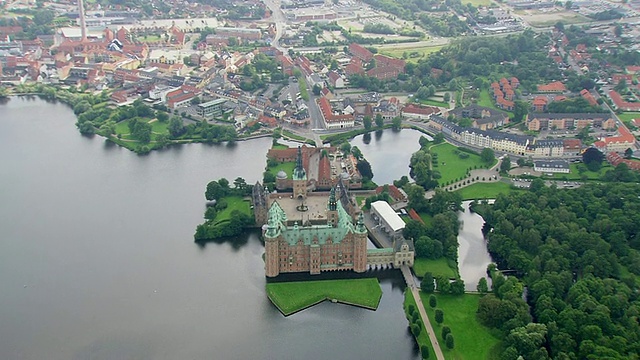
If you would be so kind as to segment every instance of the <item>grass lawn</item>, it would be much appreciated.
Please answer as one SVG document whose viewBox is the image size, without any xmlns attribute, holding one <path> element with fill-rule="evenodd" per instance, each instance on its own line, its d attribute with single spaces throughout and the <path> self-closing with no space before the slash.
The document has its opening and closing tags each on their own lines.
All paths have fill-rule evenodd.
<svg viewBox="0 0 640 360">
<path fill-rule="evenodd" d="M 356 203 L 357 203 L 359 207 L 364 207 L 365 203 L 367 197 L 363 196 L 356 196 Z"/>
<path fill-rule="evenodd" d="M 506 194 L 512 191 L 518 191 L 517 189 L 513 189 L 510 184 L 505 183 L 500 181 L 501 182 L 489 183 L 476 183 L 466 187 L 460 189 L 455 191 L 462 195 L 463 200 L 482 199 L 489 199 L 496 198 L 498 194 Z"/>
<path fill-rule="evenodd" d="M 274 144 L 273 146 L 272 144 L 272 149 L 279 149 L 284 150 L 282 149 L 286 149 L 290 148 L 286 145 L 280 144 Z"/>
<path fill-rule="evenodd" d="M 480 156 L 475 154 L 465 153 L 470 156 L 462 160 L 454 151 L 459 151 L 456 146 L 446 143 L 440 144 L 430 148 L 431 154 L 438 153 L 438 167 L 434 166 L 433 169 L 439 171 L 442 177 L 439 179 L 439 183 L 444 184 L 448 182 L 453 181 L 458 178 L 464 178 L 468 170 L 476 166 L 479 168 L 487 166 L 481 160 Z"/>
<path fill-rule="evenodd" d="M 634 119 L 639 118 L 640 118 L 640 112 L 627 112 L 623 113 L 618 115 L 618 116 L 620 120 L 626 123 L 629 122 Z"/>
<path fill-rule="evenodd" d="M 440 107 L 449 108 L 449 104 L 445 102 L 429 99 L 427 100 L 421 100 L 420 103 L 424 105 L 427 105 Z"/>
<path fill-rule="evenodd" d="M 334 299 L 339 302 L 363 307 L 371 309 L 377 309 L 382 293 L 382 291 L 376 278 L 369 278 L 365 279 L 331 280 L 277 283 L 270 283 L 266 285 L 267 294 L 269 298 L 284 315 L 289 315 L 328 299 Z"/>
<path fill-rule="evenodd" d="M 308 139 L 302 136 L 297 135 L 291 132 L 286 130 L 282 130 L 282 133 L 283 137 L 299 141 L 306 143 L 311 143 L 309 144 L 315 145 L 315 141 L 314 143 L 313 140 Z"/>
<path fill-rule="evenodd" d="M 223 197 L 227 202 L 227 207 L 223 210 L 219 212 L 215 218 L 215 224 L 227 221 L 231 218 L 231 214 L 234 210 L 238 210 L 241 212 L 251 216 L 250 202 L 249 201 L 237 196 Z"/>
<path fill-rule="evenodd" d="M 499 354 L 500 340 L 491 333 L 490 329 L 480 324 L 476 317 L 477 306 L 481 295 L 465 294 L 461 296 L 443 295 L 436 294 L 437 300 L 437 308 L 443 309 L 444 315 L 444 321 L 442 325 L 438 325 L 435 319 L 435 310 L 428 306 L 430 294 L 421 293 L 422 302 L 427 305 L 426 310 L 429 317 L 435 333 L 439 337 L 441 348 L 447 360 L 482 360 L 499 358 Z M 441 330 L 443 325 L 450 326 L 454 339 L 455 348 L 451 350 L 447 349 L 444 341 L 441 340 Z"/>
<path fill-rule="evenodd" d="M 427 333 L 424 327 L 424 321 L 425 320 L 421 319 L 422 323 L 422 330 L 416 340 L 420 349 L 424 345 L 428 346 L 429 350 L 430 359 L 434 359 L 435 355 L 433 350 L 433 346 L 430 341 Z M 413 305 L 416 309 L 418 311 L 417 305 L 415 301 L 408 288 L 404 292 L 404 302 L 403 307 L 406 315 L 409 322 L 411 317 L 408 313 L 408 309 L 409 305 Z"/>
<path fill-rule="evenodd" d="M 422 220 L 425 224 L 427 226 L 431 226 L 432 222 L 432 216 L 428 214 L 424 213 L 418 213 L 418 214 Z"/>
<path fill-rule="evenodd" d="M 423 277 L 426 272 L 430 272 L 435 276 L 442 275 L 448 278 L 458 278 L 457 271 L 458 270 L 451 267 L 448 259 L 443 257 L 435 260 L 423 258 L 415 258 L 413 270 L 418 277 Z"/>
<path fill-rule="evenodd" d="M 406 61 L 409 62 L 417 63 L 419 59 L 427 57 L 429 54 L 434 53 L 442 49 L 443 46 L 410 47 L 410 45 L 407 47 L 399 47 L 389 48 L 379 47 L 378 52 L 385 55 L 396 58 L 401 59 L 406 52 L 407 57 Z"/>
<path fill-rule="evenodd" d="M 598 172 L 593 172 L 588 170 L 581 174 L 579 172 L 577 167 L 581 164 L 573 163 L 570 166 L 570 174 L 564 174 L 556 173 L 551 176 L 542 175 L 543 179 L 568 180 L 577 180 L 582 181 L 582 176 L 586 175 L 588 180 L 600 180 L 603 175 L 609 170 L 613 170 L 615 167 L 608 165 L 603 165 Z"/>
<path fill-rule="evenodd" d="M 280 163 L 274 167 L 272 167 L 267 170 L 276 176 L 279 171 L 282 170 L 290 177 L 292 176 L 294 168 L 295 168 L 296 164 L 295 162 L 282 162 L 284 163 Z"/>
<path fill-rule="evenodd" d="M 505 111 L 501 109 L 497 108 L 490 94 L 488 89 L 483 89 L 479 94 L 478 105 L 506 112 L 510 118 L 513 118 L 514 116 L 513 112 Z"/>
<path fill-rule="evenodd" d="M 155 121 L 150 123 L 152 127 L 152 132 L 158 134 L 169 134 L 168 129 L 169 121 L 165 122 Z"/>
<path fill-rule="evenodd" d="M 488 6 L 492 4 L 492 1 L 490 0 L 465 0 L 461 3 L 465 4 L 469 3 L 476 7 L 483 6 Z"/>
</svg>

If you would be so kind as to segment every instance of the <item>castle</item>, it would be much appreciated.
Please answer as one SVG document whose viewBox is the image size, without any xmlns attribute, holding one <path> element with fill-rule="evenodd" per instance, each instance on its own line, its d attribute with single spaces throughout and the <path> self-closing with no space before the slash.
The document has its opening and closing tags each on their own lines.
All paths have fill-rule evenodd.
<svg viewBox="0 0 640 360">
<path fill-rule="evenodd" d="M 398 238 L 392 248 L 376 249 L 367 249 L 368 233 L 364 223 L 364 216 L 348 193 L 347 187 L 341 179 L 329 192 L 309 192 L 306 172 L 303 165 L 301 149 L 298 147 L 296 165 L 292 175 L 292 192 L 270 194 L 258 183 L 254 186 L 253 195 L 254 213 L 257 224 L 263 224 L 263 235 L 265 242 L 265 271 L 267 277 L 275 277 L 282 273 L 307 272 L 313 275 L 328 271 L 353 271 L 361 274 L 371 267 L 398 267 L 402 265 L 413 265 L 413 242 Z"/>
</svg>

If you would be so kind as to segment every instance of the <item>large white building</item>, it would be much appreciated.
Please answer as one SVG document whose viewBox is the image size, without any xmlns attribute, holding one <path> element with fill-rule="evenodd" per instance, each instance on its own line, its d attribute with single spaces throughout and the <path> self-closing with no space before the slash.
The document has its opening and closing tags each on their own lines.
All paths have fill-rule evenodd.
<svg viewBox="0 0 640 360">
<path fill-rule="evenodd" d="M 374 220 L 376 216 L 382 229 L 382 230 L 390 234 L 395 235 L 400 235 L 405 226 L 405 223 L 386 201 L 380 201 L 382 200 L 371 203 L 371 212 L 375 215 Z"/>
</svg>

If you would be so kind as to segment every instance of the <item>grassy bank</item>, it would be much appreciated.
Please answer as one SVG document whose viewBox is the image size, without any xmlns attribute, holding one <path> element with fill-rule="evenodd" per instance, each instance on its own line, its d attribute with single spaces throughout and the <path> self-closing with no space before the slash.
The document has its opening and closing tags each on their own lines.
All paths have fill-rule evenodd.
<svg viewBox="0 0 640 360">
<path fill-rule="evenodd" d="M 460 189 L 455 191 L 461 195 L 463 200 L 484 199 L 489 199 L 496 198 L 498 194 L 506 194 L 512 191 L 519 191 L 519 189 L 514 189 L 509 183 L 501 182 L 485 183 L 476 183 Z"/>
<path fill-rule="evenodd" d="M 246 200 L 241 197 L 237 196 L 229 196 L 222 199 L 227 202 L 227 207 L 219 212 L 218 211 L 217 215 L 215 219 L 214 225 L 230 220 L 232 212 L 235 210 L 237 210 L 244 214 L 248 216 L 252 216 L 250 205 L 250 201 Z"/>
<path fill-rule="evenodd" d="M 567 174 L 555 173 L 551 176 L 543 175 L 542 177 L 543 179 L 566 180 L 578 181 L 589 180 L 601 180 L 602 176 L 609 170 L 613 170 L 614 167 L 604 163 L 600 170 L 596 172 L 590 171 L 588 170 L 582 173 L 578 172 L 578 166 L 583 164 L 572 163 L 570 166 L 570 173 Z"/>
<path fill-rule="evenodd" d="M 441 348 L 447 360 L 486 360 L 499 358 L 500 352 L 500 340 L 490 332 L 490 329 L 480 324 L 476 317 L 476 313 L 478 306 L 480 295 L 470 294 L 465 294 L 460 296 L 444 295 L 436 294 L 437 300 L 437 308 L 443 309 L 444 315 L 444 322 L 440 326 L 435 320 L 435 310 L 427 305 L 426 310 L 436 334 L 440 339 L 441 332 L 444 325 L 449 326 L 453 335 L 455 345 L 454 349 L 447 349 L 444 341 L 440 341 Z M 423 304 L 429 304 L 429 298 L 430 294 L 421 293 L 421 296 Z"/>
<path fill-rule="evenodd" d="M 418 277 L 423 277 L 426 272 L 430 272 L 436 277 L 442 275 L 448 278 L 457 278 L 458 276 L 456 268 L 451 266 L 456 264 L 451 264 L 451 261 L 443 257 L 438 259 L 415 258 L 413 270 Z"/>
<path fill-rule="evenodd" d="M 433 347 L 430 341 L 426 330 L 424 327 L 424 320 L 420 317 L 422 324 L 420 333 L 416 338 L 414 334 L 414 336 L 418 344 L 419 350 L 423 346 L 427 346 L 429 350 L 430 358 L 435 358 Z M 410 305 L 414 307 L 416 312 L 418 308 L 413 296 L 411 295 L 410 291 L 407 287 L 404 292 L 404 302 L 403 307 L 407 318 L 411 326 L 412 323 L 411 318 L 411 314 L 409 314 L 409 310 Z"/>
<path fill-rule="evenodd" d="M 433 170 L 439 171 L 442 177 L 438 180 L 440 184 L 444 184 L 455 181 L 457 179 L 461 179 L 466 177 L 467 172 L 475 167 L 480 168 L 488 167 L 481 159 L 479 155 L 459 151 L 457 147 L 447 143 L 441 143 L 430 148 L 431 153 L 438 154 L 438 160 L 437 164 L 433 164 Z M 456 152 L 468 155 L 466 158 L 461 158 Z"/>
<path fill-rule="evenodd" d="M 274 305 L 286 316 L 294 313 L 316 304 L 325 300 L 336 300 L 342 303 L 358 306 L 370 309 L 376 309 L 382 296 L 382 291 L 376 278 L 369 278 L 365 279 L 331 280 L 297 282 L 277 283 L 270 283 L 266 285 L 267 295 Z"/>
</svg>

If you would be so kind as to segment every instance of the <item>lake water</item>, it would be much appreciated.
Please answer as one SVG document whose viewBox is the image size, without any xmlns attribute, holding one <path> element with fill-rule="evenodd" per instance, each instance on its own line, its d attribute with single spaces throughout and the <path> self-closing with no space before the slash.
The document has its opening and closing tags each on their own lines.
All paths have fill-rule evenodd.
<svg viewBox="0 0 640 360">
<path fill-rule="evenodd" d="M 248 234 L 234 242 L 209 243 L 201 247 L 193 242 L 193 233 L 205 210 L 204 190 L 208 181 L 225 177 L 232 181 L 239 175 L 251 183 L 260 179 L 265 163 L 264 155 L 272 142 L 270 138 L 239 142 L 235 146 L 195 144 L 180 146 L 142 156 L 106 143 L 101 137 L 85 138 L 76 131 L 74 114 L 65 106 L 36 99 L 14 98 L 0 106 L 0 322 L 0 359 L 418 359 L 414 340 L 408 332 L 402 306 L 404 284 L 399 273 L 380 277 L 384 294 L 377 312 L 327 302 L 286 318 L 271 305 L 264 292 L 263 247 L 256 234 Z M 413 146 L 402 151 L 409 155 L 417 148 L 418 133 L 404 130 L 397 134 L 388 131 L 368 145 L 380 149 L 388 141 L 389 154 L 394 154 L 399 146 Z M 401 176 L 395 171 L 408 165 L 395 157 L 385 170 L 376 169 L 381 162 L 367 146 L 357 144 L 372 163 L 376 181 L 383 183 Z"/>
<path fill-rule="evenodd" d="M 479 215 L 469 211 L 469 206 L 472 201 L 464 201 L 462 205 L 464 211 L 459 212 L 458 218 L 461 223 L 461 228 L 458 235 L 459 248 L 458 251 L 458 264 L 460 276 L 465 283 L 466 290 L 471 291 L 476 291 L 477 285 L 481 277 L 487 278 L 488 284 L 491 284 L 490 280 L 486 273 L 487 266 L 493 261 L 487 249 L 486 241 L 481 230 L 484 224 L 483 218 Z"/>
</svg>

